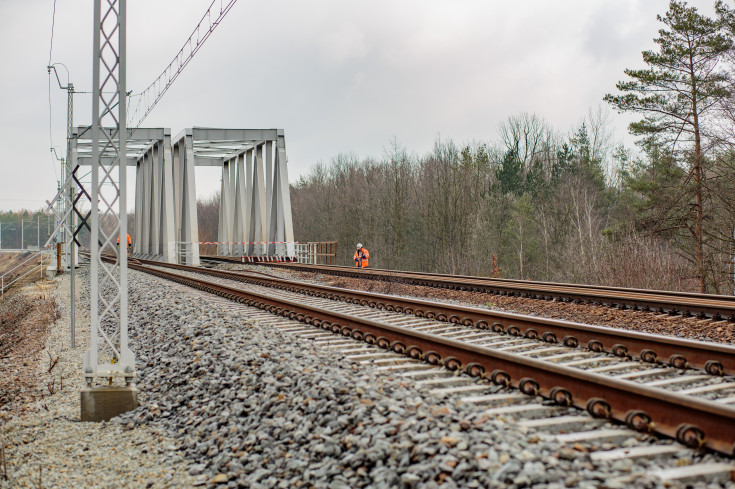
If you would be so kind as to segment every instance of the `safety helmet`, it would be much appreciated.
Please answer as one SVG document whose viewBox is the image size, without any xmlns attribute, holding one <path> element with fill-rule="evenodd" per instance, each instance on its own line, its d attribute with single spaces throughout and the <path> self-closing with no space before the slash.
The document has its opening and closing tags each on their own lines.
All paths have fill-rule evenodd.
<svg viewBox="0 0 735 489">
<path fill-rule="evenodd" d="M 357 249 L 360 249 L 364 246 L 360 243 L 357 244 Z"/>
</svg>

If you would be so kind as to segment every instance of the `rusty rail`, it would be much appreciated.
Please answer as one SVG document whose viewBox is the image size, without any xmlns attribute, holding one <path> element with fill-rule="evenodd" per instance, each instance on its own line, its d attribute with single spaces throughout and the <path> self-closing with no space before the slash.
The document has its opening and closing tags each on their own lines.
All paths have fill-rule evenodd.
<svg viewBox="0 0 735 489">
<path fill-rule="evenodd" d="M 666 291 L 572 284 L 541 282 L 456 275 L 433 274 L 421 272 L 398 271 L 379 269 L 358 269 L 340 266 L 323 266 L 292 263 L 267 263 L 271 266 L 357 278 L 389 281 L 424 286 L 548 300 L 555 299 L 568 302 L 599 304 L 614 307 L 690 316 L 695 315 L 702 318 L 723 319 L 735 322 L 735 296 Z"/>
<path fill-rule="evenodd" d="M 271 287 L 394 311 L 463 325 L 531 339 L 540 339 L 551 344 L 562 344 L 568 347 L 585 347 L 596 352 L 608 352 L 620 357 L 632 356 L 650 363 L 664 362 L 676 368 L 700 368 L 713 375 L 735 375 L 735 347 L 727 345 L 710 343 L 572 322 L 443 303 L 299 282 L 247 272 L 216 270 L 140 260 L 152 265 L 194 272 L 252 284 Z"/>
<path fill-rule="evenodd" d="M 161 277 L 280 315 L 338 333 L 434 364 L 441 364 L 452 370 L 462 369 L 471 375 L 485 377 L 495 384 L 515 387 L 527 395 L 540 395 L 560 404 L 585 409 L 593 416 L 617 420 L 636 430 L 656 433 L 673 438 L 689 447 L 704 447 L 733 456 L 735 437 L 735 408 L 676 394 L 654 387 L 648 387 L 629 381 L 610 378 L 597 374 L 494 350 L 487 348 L 358 317 L 306 305 L 298 302 L 274 298 L 267 295 L 250 292 L 131 263 L 130 268 Z"/>
</svg>

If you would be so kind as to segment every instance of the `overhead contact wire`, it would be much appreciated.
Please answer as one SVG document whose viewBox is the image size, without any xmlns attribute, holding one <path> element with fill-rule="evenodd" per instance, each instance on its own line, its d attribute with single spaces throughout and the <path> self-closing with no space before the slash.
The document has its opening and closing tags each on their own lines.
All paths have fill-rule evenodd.
<svg viewBox="0 0 735 489">
<path fill-rule="evenodd" d="M 56 0 L 54 0 L 53 6 L 52 21 L 51 34 L 51 38 L 49 54 L 49 58 L 47 66 L 51 65 L 52 56 L 53 42 L 54 32 L 55 20 Z"/>
<path fill-rule="evenodd" d="M 51 75 L 49 70 L 48 73 L 48 89 L 49 111 L 49 136 L 50 150 L 53 154 L 52 124 L 52 112 L 51 89 Z M 52 20 L 49 55 L 47 66 L 51 66 L 54 32 L 55 22 L 56 0 L 54 0 L 53 5 Z M 59 175 L 57 171 L 54 156 L 52 154 L 52 167 L 54 171 L 55 178 L 59 181 Z"/>
<path fill-rule="evenodd" d="M 211 12 L 217 0 L 213 0 L 207 10 L 181 48 L 173 59 L 156 79 L 142 92 L 133 96 L 138 96 L 138 102 L 134 111 L 130 110 L 130 97 L 127 113 L 132 115 L 132 120 L 128 120 L 128 128 L 138 128 L 143 121 L 161 99 L 168 89 L 198 51 L 214 30 L 238 0 L 229 0 L 226 5 L 222 5 L 222 0 L 220 0 L 220 13 L 213 22 Z M 200 30 L 205 22 L 208 19 L 208 26 L 203 36 Z M 139 110 L 144 98 L 147 105 L 144 109 Z M 140 112 L 143 112 L 138 121 L 134 122 Z M 189 54 L 184 56 L 188 45 Z"/>
</svg>

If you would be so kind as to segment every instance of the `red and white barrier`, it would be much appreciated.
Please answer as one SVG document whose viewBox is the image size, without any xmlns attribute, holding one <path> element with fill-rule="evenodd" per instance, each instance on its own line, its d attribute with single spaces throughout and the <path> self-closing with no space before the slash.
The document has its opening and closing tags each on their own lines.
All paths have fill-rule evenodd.
<svg viewBox="0 0 735 489">
<path fill-rule="evenodd" d="M 230 244 L 243 245 L 247 245 L 254 244 L 252 245 L 265 244 L 288 244 L 299 243 L 295 241 L 287 241 L 285 242 L 195 242 L 192 244 L 217 244 L 215 245 L 222 244 Z"/>
<path fill-rule="evenodd" d="M 252 263 L 275 262 L 296 262 L 296 257 L 280 256 L 241 256 L 241 263 Z"/>
</svg>

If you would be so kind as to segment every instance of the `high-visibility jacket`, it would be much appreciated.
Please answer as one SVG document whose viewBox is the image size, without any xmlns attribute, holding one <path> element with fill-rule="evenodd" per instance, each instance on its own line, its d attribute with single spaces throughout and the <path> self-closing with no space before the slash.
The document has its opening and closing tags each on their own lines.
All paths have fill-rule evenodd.
<svg viewBox="0 0 735 489">
<path fill-rule="evenodd" d="M 357 267 L 364 268 L 368 267 L 369 251 L 364 247 L 357 250 L 354 255 L 354 259 Z"/>
<path fill-rule="evenodd" d="M 131 238 L 129 234 L 127 234 L 127 242 L 128 248 L 131 244 Z M 117 239 L 117 243 L 119 247 L 120 240 L 120 236 L 118 235 Z"/>
</svg>

